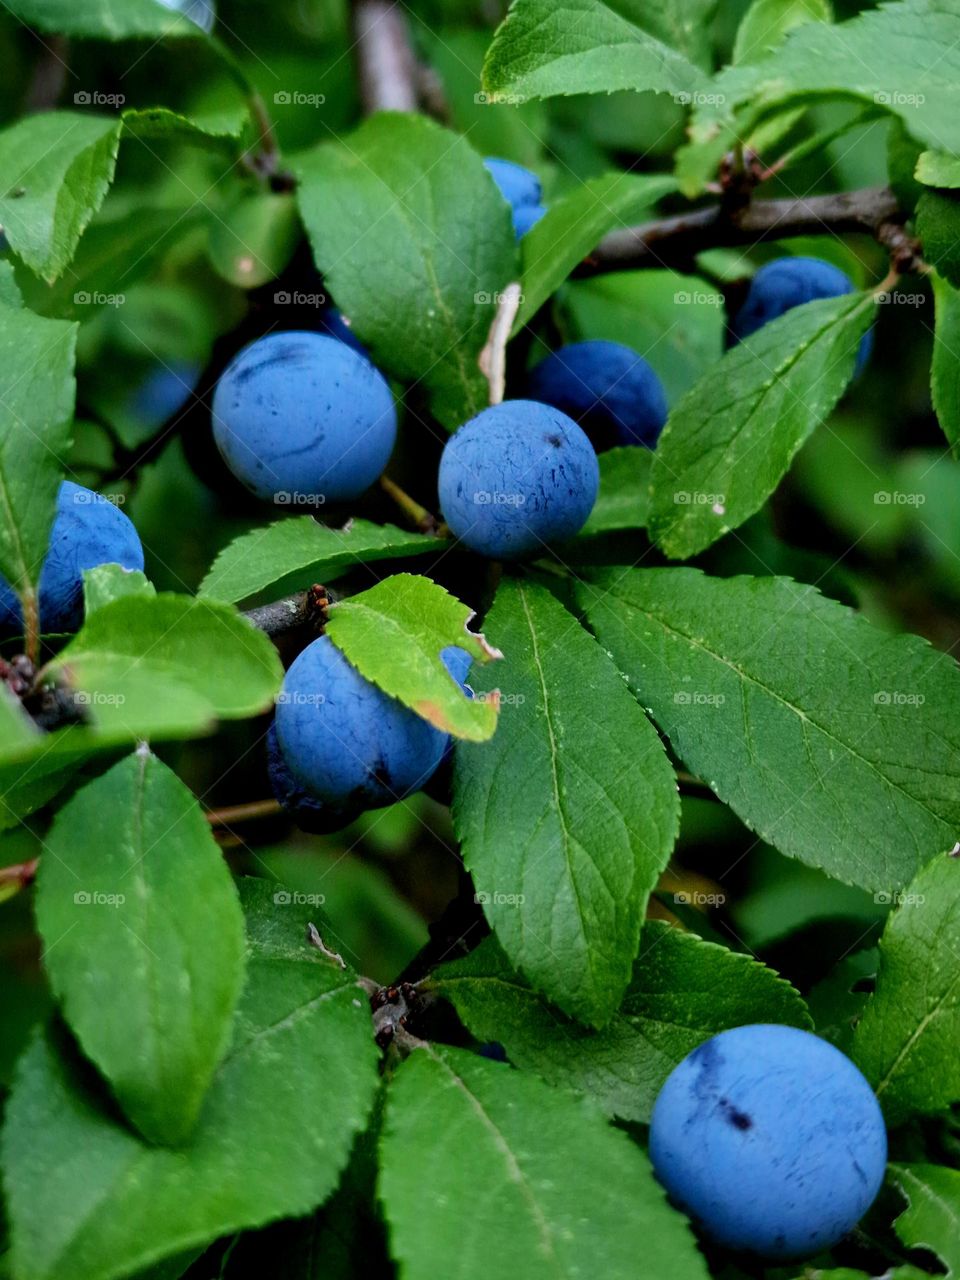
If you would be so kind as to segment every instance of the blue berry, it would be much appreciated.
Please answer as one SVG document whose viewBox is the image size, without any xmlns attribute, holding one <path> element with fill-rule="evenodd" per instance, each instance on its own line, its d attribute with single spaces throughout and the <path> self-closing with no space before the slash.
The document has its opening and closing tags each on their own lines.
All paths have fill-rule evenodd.
<svg viewBox="0 0 960 1280">
<path fill-rule="evenodd" d="M 654 447 L 666 421 L 668 410 L 665 394 L 659 378 L 647 361 L 627 346 L 607 340 L 590 340 L 561 347 L 534 367 L 528 378 L 527 390 L 530 397 L 558 408 L 581 425 L 598 451 L 618 445 L 644 445 Z"/>
<path fill-rule="evenodd" d="M 595 451 L 581 428 L 561 411 L 534 401 L 516 399 L 488 408 L 461 427 L 446 444 L 439 469 L 439 489 L 442 512 L 453 533 L 472 550 L 494 559 L 511 559 L 544 551 L 549 544 L 574 536 L 586 522 L 598 494 L 599 472 Z"/>
<path fill-rule="evenodd" d="M 855 285 L 844 272 L 829 262 L 814 258 L 797 256 L 777 259 L 762 266 L 751 280 L 746 300 L 731 324 L 731 334 L 735 345 L 792 308 L 817 299 L 843 296 L 855 291 Z M 873 345 L 873 329 L 863 336 L 857 358 L 855 375 L 860 373 L 870 356 Z"/>
<path fill-rule="evenodd" d="M 129 570 L 143 570 L 144 564 L 143 549 L 133 523 L 116 505 L 100 495 L 70 481 L 63 481 L 58 492 L 56 512 L 48 550 L 39 576 L 39 605 L 41 630 L 46 633 L 75 631 L 81 623 L 83 610 L 83 571 L 106 563 L 116 563 Z M 0 576 L 0 630 L 13 631 L 23 627 L 19 602 L 7 581 Z"/>
<path fill-rule="evenodd" d="M 392 393 L 384 378 L 365 357 L 340 340 L 316 333 L 294 331 L 269 334 L 241 350 L 221 376 L 213 400 L 213 437 L 230 470 L 259 497 L 282 504 L 303 504 L 351 500 L 368 488 L 384 470 L 396 439 L 396 414 Z"/>
<path fill-rule="evenodd" d="M 829 1043 L 808 1032 L 780 1025 L 748 1025 L 723 1032 L 696 1048 L 672 1071 L 655 1102 L 650 1129 L 650 1155 L 657 1175 L 673 1199 L 716 1243 L 771 1259 L 800 1258 L 832 1246 L 856 1225 L 875 1199 L 884 1176 L 887 1148 L 883 1116 L 870 1086 L 853 1063 Z"/>
</svg>

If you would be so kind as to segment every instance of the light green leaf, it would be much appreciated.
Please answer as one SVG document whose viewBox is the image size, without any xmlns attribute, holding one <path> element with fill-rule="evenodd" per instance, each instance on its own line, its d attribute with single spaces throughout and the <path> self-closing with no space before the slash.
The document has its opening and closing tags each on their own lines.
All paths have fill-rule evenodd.
<svg viewBox="0 0 960 1280">
<path fill-rule="evenodd" d="M 549 205 L 546 213 L 522 239 L 522 301 L 514 327 L 514 333 L 524 326 L 608 231 L 637 221 L 652 209 L 659 199 L 675 190 L 676 182 L 667 175 L 637 175 L 617 172 L 587 181 L 567 196 Z"/>
<path fill-rule="evenodd" d="M 0 683 L 0 737 L 5 747 L 29 749 L 40 737 L 40 732 L 26 714 L 18 700 L 11 694 L 5 683 Z"/>
<path fill-rule="evenodd" d="M 624 1134 L 607 1126 L 594 1108 L 509 1067 L 457 1049 L 429 1045 L 414 1052 L 399 1069 L 390 1087 L 381 1152 L 379 1195 L 389 1223 L 392 1250 L 407 1280 L 426 1280 L 455 1275 L 461 1280 L 486 1280 L 492 1274 L 535 1280 L 569 1280 L 590 1274 L 609 1280 L 637 1280 L 638 1273 L 684 1280 L 706 1280 L 708 1272 L 683 1216 L 670 1208 L 642 1150 Z"/>
<path fill-rule="evenodd" d="M 934 272 L 930 277 L 933 287 L 935 303 L 935 326 L 931 370 L 931 395 L 936 414 L 954 457 L 960 457 L 960 294 L 954 286 Z"/>
<path fill-rule="evenodd" d="M 586 280 L 571 280 L 564 291 L 562 305 L 577 339 L 605 339 L 626 344 L 642 354 L 662 380 L 668 401 L 671 405 L 709 370 L 713 369 L 723 354 L 726 326 L 723 296 L 717 286 L 700 277 L 669 271 L 644 269 L 631 272 L 615 272 Z"/>
<path fill-rule="evenodd" d="M 0 571 L 21 594 L 34 590 L 49 540 L 62 473 L 62 459 L 67 449 L 75 396 L 74 364 L 77 326 L 69 322 L 42 319 L 25 310 L 17 310 L 0 306 Z"/>
<path fill-rule="evenodd" d="M 478 1040 L 502 1042 L 513 1065 L 537 1073 L 550 1084 L 585 1092 L 609 1115 L 648 1124 L 655 1097 L 672 1069 L 696 1046 L 721 1030 L 750 1023 L 783 1023 L 810 1029 L 812 1023 L 800 994 L 763 964 L 660 922 L 647 921 L 624 1001 L 608 1025 L 598 1032 L 580 1026 L 553 1008 L 516 975 L 493 937 L 486 940 L 467 957 L 436 969 L 426 985 L 454 1003 L 457 1013 Z"/>
<path fill-rule="evenodd" d="M 863 99 L 901 118 L 912 136 L 932 149 L 955 153 L 960 150 L 960 115 L 956 112 L 957 85 L 960 80 L 960 9 L 955 0 L 904 0 L 865 10 L 839 25 L 810 22 L 789 34 L 784 44 L 757 64 L 729 67 L 716 78 L 710 89 L 719 104 L 717 115 L 726 123 L 734 118 L 741 104 L 749 104 L 754 118 L 772 107 L 808 103 L 813 95 Z"/>
<path fill-rule="evenodd" d="M 23 306 L 23 300 L 21 292 L 17 283 L 13 265 L 9 262 L 0 260 L 0 307 L 18 309 Z"/>
<path fill-rule="evenodd" d="M 218 718 L 243 718 L 267 710 L 281 683 L 282 667 L 271 641 L 228 605 L 164 593 L 151 599 L 141 595 L 122 597 L 96 610 L 47 670 L 62 680 L 97 731 L 98 740 L 119 742 L 154 736 L 180 736 L 212 729 Z"/>
<path fill-rule="evenodd" d="M 495 313 L 494 299 L 517 274 L 517 256 L 509 209 L 469 142 L 419 115 L 384 114 L 371 118 L 342 143 L 327 143 L 300 158 L 298 165 L 300 213 L 309 234 L 317 264 L 339 304 L 379 366 L 401 380 L 422 383 L 431 393 L 435 414 L 451 429 L 487 405 L 489 388 L 477 362 Z"/>
<path fill-rule="evenodd" d="M 960 674 L 954 661 L 915 636 L 890 635 L 813 589 L 782 578 L 713 579 L 693 569 L 616 570 L 598 570 L 581 589 L 580 600 L 600 644 L 612 654 L 642 706 L 648 708 L 682 760 L 761 837 L 786 854 L 869 890 L 891 893 L 907 884 L 922 864 L 954 844 L 960 823 L 960 783 L 954 761 L 960 746 Z"/>
<path fill-rule="evenodd" d="M 852 1056 L 874 1087 L 890 1126 L 914 1115 L 936 1114 L 960 1099 L 960 1057 L 955 1050 L 960 1039 L 960 976 L 956 960 L 960 947 L 960 861 L 940 856 L 922 869 L 903 894 L 892 895 L 898 904 L 880 939 L 880 961 L 875 994 L 866 1007 L 854 1035 Z"/>
<path fill-rule="evenodd" d="M 928 186 L 939 188 L 960 188 L 960 157 L 946 153 L 928 150 L 921 153 L 917 159 L 915 171 L 916 180 Z"/>
<path fill-rule="evenodd" d="M 808 22 L 814 21 L 828 23 L 832 21 L 832 8 L 829 0 L 754 0 L 743 17 L 738 28 L 733 53 L 733 63 L 755 62 L 781 45 L 788 32 Z"/>
<path fill-rule="evenodd" d="M 545 587 L 528 580 L 504 579 L 487 620 L 488 635 L 507 657 L 496 673 L 502 692 L 500 725 L 492 744 L 457 746 L 452 814 L 465 860 L 489 920 L 512 964 L 566 1013 L 591 1025 L 603 1025 L 615 1014 L 629 981 L 647 898 L 669 856 L 677 831 L 678 805 L 675 777 L 656 732 L 633 700 L 609 658 Z M 472 671 L 471 686 L 480 694 L 484 672 Z"/>
<path fill-rule="evenodd" d="M 680 101 L 690 101 L 692 93 L 707 83 L 707 74 L 665 40 L 662 19 L 668 6 L 643 5 L 637 0 L 629 4 L 629 17 L 621 16 L 627 5 L 586 0 L 515 0 L 506 18 L 497 31 L 484 65 L 483 80 L 487 92 L 530 98 L 631 89 L 672 93 Z"/>
<path fill-rule="evenodd" d="M 44 32 L 116 40 L 138 37 L 162 37 L 203 38 L 203 33 L 196 24 L 154 0 L 5 0 L 5 9 L 23 23 Z"/>
<path fill-rule="evenodd" d="M 18 827 L 23 818 L 43 807 L 65 787 L 78 767 L 79 760 L 66 760 L 58 753 L 43 757 L 43 741 L 39 733 L 35 732 L 22 740 L 21 745 L 35 750 L 36 757 L 26 765 L 0 766 L 0 831 Z M 7 744 L 9 737 L 4 720 L 5 708 L 0 705 L 0 733 Z M 7 701 L 5 693 L 0 700 L 6 705 Z"/>
<path fill-rule="evenodd" d="M 876 310 L 872 295 L 855 294 L 807 303 L 768 324 L 725 355 L 676 405 L 657 444 L 651 479 L 652 496 L 648 525 L 653 538 L 669 557 L 684 558 L 697 554 L 757 511 L 779 483 L 802 444 L 835 406 L 853 373 L 860 340 Z"/>
<path fill-rule="evenodd" d="M 465 650 L 480 664 L 503 656 L 480 635 L 467 629 L 474 612 L 427 577 L 396 573 L 365 591 L 330 606 L 325 633 L 363 676 L 416 712 L 440 730 L 474 742 L 484 742 L 495 733 L 498 708 L 497 698 L 469 698 L 441 661 L 441 650 L 454 644 Z"/>
<path fill-rule="evenodd" d="M 167 767 L 143 747 L 79 791 L 59 812 L 45 843 L 37 883 L 36 910 L 46 969 L 66 1018 L 86 1053 L 109 1082 L 125 1114 L 149 1141 L 175 1146 L 188 1140 L 214 1073 L 226 1049 L 244 974 L 244 923 L 231 876 L 196 799 Z"/>
<path fill-rule="evenodd" d="M 331 1194 L 370 1108 L 377 1085 L 376 1057 L 367 1000 L 353 977 L 306 946 L 296 909 L 275 900 L 275 883 L 241 881 L 241 893 L 248 916 L 248 967 L 231 1046 L 215 1075 L 190 1145 L 181 1151 L 149 1146 L 121 1122 L 61 1034 L 37 1039 L 22 1060 L 7 1110 L 3 1144 L 14 1274 L 34 1280 L 55 1280 L 68 1267 L 72 1280 L 115 1280 L 223 1235 L 279 1218 L 306 1214 Z"/>
<path fill-rule="evenodd" d="M 351 568 L 374 561 L 441 552 L 448 548 L 447 540 L 403 530 L 391 525 L 380 526 L 364 520 L 354 520 L 340 530 L 318 524 L 311 516 L 296 516 L 252 531 L 232 541 L 220 552 L 200 586 L 200 596 L 231 602 L 241 602 L 272 586 L 280 596 L 286 590 L 304 589 L 317 582 L 330 582 Z"/>
<path fill-rule="evenodd" d="M 960 1274 L 960 1172 L 942 1165 L 918 1164 L 892 1164 L 889 1169 L 890 1178 L 907 1199 L 908 1207 L 894 1220 L 894 1229 L 903 1243 L 911 1249 L 925 1249 L 935 1254 L 946 1266 L 946 1280 L 955 1280 Z"/>
<path fill-rule="evenodd" d="M 83 571 L 84 589 L 84 616 L 88 617 L 96 610 L 118 599 L 131 596 L 152 598 L 156 596 L 155 588 L 141 571 L 125 569 L 118 564 L 105 564 Z"/>
<path fill-rule="evenodd" d="M 587 522 L 580 533 L 582 537 L 615 530 L 645 528 L 649 502 L 649 483 L 653 454 L 649 449 L 637 446 L 624 446 L 605 451 L 598 456 L 600 471 L 600 486 L 597 500 Z"/>
<path fill-rule="evenodd" d="M 0 171 L 4 174 L 0 208 L 0 221 L 12 249 L 31 269 L 50 283 L 54 281 L 71 261 L 82 232 L 103 201 L 113 177 L 122 125 L 120 119 L 65 111 L 52 111 L 29 116 L 0 132 Z"/>
</svg>

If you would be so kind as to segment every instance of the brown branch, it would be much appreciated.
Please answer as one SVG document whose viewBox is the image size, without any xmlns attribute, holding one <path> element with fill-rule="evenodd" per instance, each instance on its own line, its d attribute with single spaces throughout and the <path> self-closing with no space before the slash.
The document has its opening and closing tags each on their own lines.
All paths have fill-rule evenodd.
<svg viewBox="0 0 960 1280">
<path fill-rule="evenodd" d="M 362 100 L 365 112 L 388 111 L 415 112 L 419 104 L 420 70 L 413 50 L 406 15 L 397 0 L 356 0 L 353 7 L 353 26 Z"/>
<path fill-rule="evenodd" d="M 707 248 L 748 246 L 767 240 L 830 232 L 837 234 L 856 232 L 870 234 L 895 255 L 898 271 L 910 271 L 919 265 L 920 246 L 902 227 L 906 217 L 890 187 L 873 187 L 846 193 L 786 199 L 754 200 L 733 209 L 721 203 L 608 234 L 577 270 L 577 276 L 592 276 L 613 271 L 686 264 Z"/>
<path fill-rule="evenodd" d="M 0 868 L 0 885 L 13 883 L 19 887 L 23 887 L 31 883 L 35 877 L 38 866 L 38 859 L 35 858 L 26 862 Z"/>
<path fill-rule="evenodd" d="M 208 823 L 213 827 L 227 827 L 240 822 L 276 816 L 282 812 L 282 807 L 276 799 L 270 798 L 262 800 L 207 810 L 204 815 Z"/>
<path fill-rule="evenodd" d="M 326 617 L 326 608 L 336 599 L 328 590 L 316 583 L 309 589 L 247 611 L 243 614 L 250 623 L 269 636 L 275 636 L 302 627 L 321 629 Z"/>
</svg>

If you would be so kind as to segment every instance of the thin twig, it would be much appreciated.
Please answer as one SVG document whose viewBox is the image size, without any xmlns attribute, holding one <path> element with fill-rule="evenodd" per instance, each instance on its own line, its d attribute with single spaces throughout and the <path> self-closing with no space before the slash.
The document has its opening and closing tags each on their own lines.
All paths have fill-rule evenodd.
<svg viewBox="0 0 960 1280">
<path fill-rule="evenodd" d="M 381 475 L 379 482 L 380 488 L 390 497 L 414 528 L 425 534 L 436 535 L 439 527 L 437 518 L 408 494 L 398 485 L 386 475 Z"/>
<path fill-rule="evenodd" d="M 269 636 L 275 636 L 302 627 L 322 628 L 326 615 L 326 609 L 334 600 L 333 595 L 321 585 L 315 584 L 309 589 L 247 611 L 244 615 L 250 623 Z"/>
<path fill-rule="evenodd" d="M 262 800 L 207 810 L 204 816 L 211 826 L 227 827 L 240 822 L 279 815 L 282 811 L 282 807 L 276 799 L 271 798 Z"/>
<path fill-rule="evenodd" d="M 25 886 L 32 882 L 36 874 L 39 860 L 35 858 L 25 862 L 0 868 L 0 884 L 8 884 L 13 883 L 21 887 Z"/>
<path fill-rule="evenodd" d="M 767 239 L 781 239 L 809 234 L 862 232 L 871 235 L 899 257 L 901 271 L 915 269 L 919 262 L 920 246 L 902 229 L 905 217 L 891 188 L 875 187 L 849 192 L 795 199 L 753 200 L 733 210 L 719 204 L 609 233 L 579 267 L 576 275 L 590 276 L 613 271 L 686 263 L 708 248 L 749 246 Z"/>
</svg>

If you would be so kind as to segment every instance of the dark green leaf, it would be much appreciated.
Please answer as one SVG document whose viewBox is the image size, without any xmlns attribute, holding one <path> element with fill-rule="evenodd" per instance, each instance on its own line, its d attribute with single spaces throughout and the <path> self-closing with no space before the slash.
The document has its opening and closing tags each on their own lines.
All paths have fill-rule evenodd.
<svg viewBox="0 0 960 1280">
<path fill-rule="evenodd" d="M 33 1280 L 55 1280 L 67 1266 L 73 1280 L 114 1280 L 230 1232 L 309 1212 L 333 1192 L 354 1138 L 366 1119 L 377 1086 L 376 1053 L 366 997 L 354 977 L 306 946 L 296 910 L 275 898 L 275 884 L 248 880 L 240 886 L 248 916 L 249 954 L 247 980 L 237 1014 L 233 1042 L 215 1076 L 190 1146 L 182 1151 L 151 1147 L 121 1123 L 84 1065 L 68 1049 L 62 1036 L 38 1039 L 22 1060 L 6 1116 L 3 1151 L 15 1273 Z"/>
<path fill-rule="evenodd" d="M 912 1249 L 926 1249 L 937 1255 L 947 1268 L 947 1280 L 960 1276 L 960 1171 L 933 1164 L 891 1164 L 889 1171 L 891 1179 L 906 1198 L 909 1206 L 895 1220 L 894 1227 L 902 1242 Z"/>
<path fill-rule="evenodd" d="M 203 34 L 197 26 L 182 15 L 166 8 L 155 0 L 5 0 L 5 7 L 10 14 L 25 24 L 47 32 L 115 40 L 137 37 L 155 37 L 170 36 L 199 38 Z"/>
<path fill-rule="evenodd" d="M 960 286 L 960 197 L 947 192 L 928 190 L 920 197 L 916 210 L 916 229 L 923 246 L 923 255 L 926 262 L 955 287 Z"/>
<path fill-rule="evenodd" d="M 757 833 L 783 852 L 864 888 L 891 893 L 907 883 L 923 863 L 953 845 L 960 822 L 960 781 L 953 761 L 960 746 L 960 674 L 953 660 L 914 636 L 890 635 L 810 587 L 779 578 L 713 579 L 691 569 L 617 570 L 598 571 L 581 591 L 581 603 L 602 646 L 610 651 L 642 705 L 649 708 L 682 760 Z"/>
<path fill-rule="evenodd" d="M 539 1073 L 549 1084 L 569 1087 L 587 1094 L 609 1115 L 649 1123 L 653 1102 L 670 1071 L 699 1044 L 721 1030 L 749 1023 L 781 1023 L 809 1028 L 812 1024 L 800 994 L 770 969 L 751 959 L 662 923 L 650 920 L 644 927 L 640 951 L 621 1008 L 601 1031 L 592 1031 L 571 1021 L 552 1007 L 515 974 L 493 937 L 486 940 L 466 958 L 435 970 L 428 985 L 453 1002 L 461 1018 L 478 1040 L 502 1042 L 513 1065 Z"/>
<path fill-rule="evenodd" d="M 675 778 L 656 732 L 633 700 L 609 658 L 547 589 L 535 582 L 504 579 L 486 623 L 488 636 L 506 655 L 495 671 L 502 697 L 499 727 L 491 744 L 457 746 L 453 814 L 464 857 L 487 916 L 512 963 L 562 1010 L 586 1023 L 602 1025 L 614 1015 L 629 981 L 647 898 L 667 860 L 676 835 L 678 807 Z M 486 690 L 483 671 L 473 670 L 470 683 L 478 694 Z"/>
<path fill-rule="evenodd" d="M 538 1280 L 569 1280 L 590 1274 L 609 1280 L 637 1280 L 638 1273 L 684 1280 L 706 1280 L 708 1270 L 683 1217 L 669 1207 L 642 1151 L 626 1135 L 607 1126 L 594 1108 L 509 1067 L 457 1049 L 427 1046 L 414 1052 L 400 1068 L 390 1088 L 381 1154 L 380 1197 L 388 1217 L 392 1250 L 408 1280 L 426 1280 L 455 1275 L 461 1280 L 487 1280 L 491 1274 Z"/>
<path fill-rule="evenodd" d="M 874 315 L 872 295 L 850 295 L 805 304 L 767 325 L 734 348 L 687 393 L 671 413 L 654 455 L 649 529 L 657 544 L 672 558 L 686 558 L 704 549 L 758 510 L 782 478 L 799 448 L 837 403 L 853 373 L 859 342 Z"/>
<path fill-rule="evenodd" d="M 955 457 L 960 457 L 960 293 L 946 280 L 935 273 L 931 276 L 935 301 L 935 329 L 931 370 L 931 395 L 938 419 Z"/>
<path fill-rule="evenodd" d="M 621 529 L 643 529 L 646 524 L 649 502 L 649 482 L 653 456 L 651 450 L 636 446 L 624 446 L 608 450 L 599 455 L 600 475 L 600 487 L 597 500 L 581 534 L 585 536 Z"/>
<path fill-rule="evenodd" d="M 960 1098 L 960 1057 L 955 1050 L 960 1039 L 960 973 L 955 960 L 960 949 L 960 861 L 940 856 L 922 869 L 905 892 L 891 895 L 897 904 L 880 940 L 880 960 L 875 994 L 868 1003 L 854 1035 L 852 1055 L 875 1089 L 889 1124 L 897 1124 L 915 1114 L 936 1114 Z"/>
<path fill-rule="evenodd" d="M 339 304 L 381 367 L 398 378 L 424 384 L 432 395 L 435 414 L 449 427 L 455 427 L 487 405 L 489 388 L 477 362 L 493 320 L 497 296 L 517 274 L 517 255 L 508 206 L 468 142 L 421 116 L 386 114 L 371 118 L 343 143 L 324 144 L 298 161 L 300 207 L 317 263 Z"/>
<path fill-rule="evenodd" d="M 210 259 L 218 273 L 229 283 L 242 288 L 255 288 L 275 278 L 290 261 L 302 234 L 294 196 L 288 194 L 258 193 L 243 194 L 211 226 L 209 244 Z"/>
<path fill-rule="evenodd" d="M 227 1046 L 244 972 L 243 920 L 230 874 L 196 799 L 167 767 L 143 747 L 93 782 L 84 786 L 59 813 L 45 842 L 37 886 L 36 917 L 45 948 L 45 966 L 66 1017 L 86 1053 L 109 1082 L 126 1115 L 148 1140 L 173 1145 L 186 1141 L 195 1125 L 209 1084 Z"/>
</svg>

